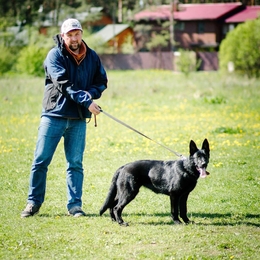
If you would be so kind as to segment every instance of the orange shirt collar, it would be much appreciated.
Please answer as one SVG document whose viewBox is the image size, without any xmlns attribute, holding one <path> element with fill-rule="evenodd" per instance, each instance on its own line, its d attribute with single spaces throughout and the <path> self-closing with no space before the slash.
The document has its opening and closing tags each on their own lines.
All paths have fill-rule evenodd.
<svg viewBox="0 0 260 260">
<path fill-rule="evenodd" d="M 79 54 L 77 54 L 74 52 L 65 44 L 65 47 L 67 50 L 72 56 L 77 63 L 79 65 L 85 57 L 86 55 L 87 49 L 84 43 L 82 41 L 82 43 L 79 50 Z"/>
</svg>

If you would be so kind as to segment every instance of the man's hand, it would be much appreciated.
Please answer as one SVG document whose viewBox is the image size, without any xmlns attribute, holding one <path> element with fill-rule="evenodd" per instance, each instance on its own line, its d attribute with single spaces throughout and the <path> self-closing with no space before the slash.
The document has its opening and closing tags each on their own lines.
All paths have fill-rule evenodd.
<svg viewBox="0 0 260 260">
<path fill-rule="evenodd" d="M 88 106 L 89 111 L 95 115 L 98 115 L 100 112 L 100 107 L 94 102 L 93 101 L 89 107 Z"/>
</svg>

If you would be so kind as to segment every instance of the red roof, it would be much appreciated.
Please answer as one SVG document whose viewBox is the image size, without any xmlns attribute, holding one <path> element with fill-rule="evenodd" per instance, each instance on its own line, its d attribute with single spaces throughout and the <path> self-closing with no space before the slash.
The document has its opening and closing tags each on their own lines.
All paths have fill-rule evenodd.
<svg viewBox="0 0 260 260">
<path fill-rule="evenodd" d="M 246 9 L 236 14 L 225 20 L 226 23 L 236 23 L 243 22 L 247 20 L 251 20 L 255 19 L 260 16 L 260 6 L 247 6 Z"/>
<path fill-rule="evenodd" d="M 154 20 L 159 19 L 168 20 L 170 16 L 170 6 L 168 5 L 164 5 L 160 6 L 154 6 L 148 9 L 142 11 L 134 15 L 134 20 Z"/>
<path fill-rule="evenodd" d="M 180 4 L 179 7 L 180 11 L 174 11 L 173 15 L 175 20 L 214 20 L 220 18 L 227 13 L 236 9 L 240 7 L 242 3 L 214 3 L 212 4 Z M 168 20 L 170 16 L 170 5 L 163 5 L 159 6 L 156 6 L 149 9 L 144 10 L 134 15 L 134 20 L 154 20 L 159 19 L 164 20 Z"/>
</svg>

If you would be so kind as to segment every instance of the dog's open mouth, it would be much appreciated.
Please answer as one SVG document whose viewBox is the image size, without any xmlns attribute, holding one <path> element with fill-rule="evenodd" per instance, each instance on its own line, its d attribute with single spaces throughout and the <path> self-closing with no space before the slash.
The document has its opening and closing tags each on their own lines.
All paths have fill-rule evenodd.
<svg viewBox="0 0 260 260">
<path fill-rule="evenodd" d="M 196 168 L 199 172 L 200 174 L 200 178 L 204 178 L 208 176 L 207 175 L 211 174 L 205 170 L 207 169 L 203 168 L 196 167 Z"/>
</svg>

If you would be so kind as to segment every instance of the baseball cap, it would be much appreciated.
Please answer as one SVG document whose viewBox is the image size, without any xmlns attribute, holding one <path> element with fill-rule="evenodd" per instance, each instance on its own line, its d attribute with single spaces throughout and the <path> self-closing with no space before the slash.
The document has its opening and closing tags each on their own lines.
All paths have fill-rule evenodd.
<svg viewBox="0 0 260 260">
<path fill-rule="evenodd" d="M 62 25 L 61 28 L 61 33 L 66 33 L 72 30 L 79 30 L 83 31 L 82 28 L 81 24 L 80 23 L 77 19 L 70 18 L 66 20 L 65 20 Z"/>
</svg>

